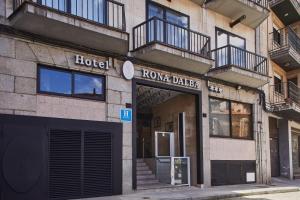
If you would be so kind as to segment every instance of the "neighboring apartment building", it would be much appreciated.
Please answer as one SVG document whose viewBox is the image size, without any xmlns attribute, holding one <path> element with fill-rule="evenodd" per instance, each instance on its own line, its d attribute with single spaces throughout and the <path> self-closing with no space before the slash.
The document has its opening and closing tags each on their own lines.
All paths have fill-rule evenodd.
<svg viewBox="0 0 300 200">
<path fill-rule="evenodd" d="M 300 109 L 299 105 L 300 101 L 300 48 L 300 0 L 294 0 L 284 1 L 274 0 L 269 3 L 272 12 L 268 20 L 269 22 L 268 30 L 269 36 L 269 42 L 270 74 L 271 78 L 270 85 L 268 89 L 269 94 L 269 98 L 268 106 L 271 112 L 269 116 L 270 157 L 271 165 L 271 174 L 273 177 L 280 176 L 284 176 L 291 179 L 296 178 L 300 178 Z"/>
<path fill-rule="evenodd" d="M 68 199 L 114 195 L 141 189 L 169 187 L 180 185 L 190 185 L 204 187 L 250 183 L 269 183 L 271 179 L 271 166 L 269 136 L 269 117 L 280 118 L 282 110 L 271 110 L 275 105 L 270 100 L 269 89 L 275 75 L 269 66 L 275 66 L 275 62 L 269 60 L 268 41 L 273 14 L 267 0 L 80 0 L 0 0 L 0 162 L 0 196 L 4 199 Z"/>
</svg>

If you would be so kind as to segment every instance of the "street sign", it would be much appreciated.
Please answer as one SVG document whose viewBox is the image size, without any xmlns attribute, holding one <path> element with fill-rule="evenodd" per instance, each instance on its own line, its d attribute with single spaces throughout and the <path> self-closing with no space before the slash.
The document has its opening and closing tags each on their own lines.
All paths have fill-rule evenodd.
<svg viewBox="0 0 300 200">
<path fill-rule="evenodd" d="M 122 122 L 132 122 L 132 109 L 125 108 L 121 108 L 123 109 L 120 109 L 120 118 Z"/>
</svg>

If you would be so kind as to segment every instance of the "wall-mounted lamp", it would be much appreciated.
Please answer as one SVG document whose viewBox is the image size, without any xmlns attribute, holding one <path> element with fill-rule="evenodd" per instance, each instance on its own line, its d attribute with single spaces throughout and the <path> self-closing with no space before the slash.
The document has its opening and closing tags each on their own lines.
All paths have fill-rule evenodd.
<svg viewBox="0 0 300 200">
<path fill-rule="evenodd" d="M 243 87 L 239 85 L 235 88 L 238 90 L 241 90 L 242 88 Z"/>
</svg>

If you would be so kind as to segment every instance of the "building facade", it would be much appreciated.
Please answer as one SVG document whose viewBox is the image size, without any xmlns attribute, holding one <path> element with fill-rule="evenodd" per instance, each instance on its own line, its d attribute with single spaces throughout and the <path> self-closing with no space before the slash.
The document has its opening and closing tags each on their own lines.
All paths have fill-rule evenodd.
<svg viewBox="0 0 300 200">
<path fill-rule="evenodd" d="M 268 32 L 270 34 L 269 39 L 269 44 L 270 72 L 271 82 L 268 89 L 269 97 L 268 106 L 270 111 L 269 118 L 270 157 L 271 163 L 271 176 L 283 176 L 290 179 L 299 178 L 299 132 L 299 111 L 298 107 L 299 103 L 299 77 L 299 49 L 300 39 L 299 22 L 300 5 L 299 1 L 270 1 L 270 7 L 272 11 L 268 21 L 269 21 Z M 278 10 L 280 6 L 282 9 Z"/>
<path fill-rule="evenodd" d="M 299 28 L 299 5 L 289 1 L 295 9 L 285 11 L 295 18 L 286 23 L 274 1 L 234 0 L 93 0 L 89 1 L 79 0 L 0 0 L 0 147 L 0 193 L 1 199 L 73 199 L 124 194 L 143 189 L 190 185 L 204 188 L 213 186 L 254 183 L 270 183 L 273 176 L 297 177 L 299 146 L 297 142 L 298 116 L 297 87 L 292 98 L 286 89 L 298 74 L 299 57 L 299 33 L 291 28 L 282 33 L 272 31 L 287 27 L 287 23 Z M 282 42 L 287 42 L 293 39 L 290 51 L 274 52 L 272 41 L 276 39 L 278 48 Z M 294 36 L 287 36 L 290 30 Z"/>
</svg>

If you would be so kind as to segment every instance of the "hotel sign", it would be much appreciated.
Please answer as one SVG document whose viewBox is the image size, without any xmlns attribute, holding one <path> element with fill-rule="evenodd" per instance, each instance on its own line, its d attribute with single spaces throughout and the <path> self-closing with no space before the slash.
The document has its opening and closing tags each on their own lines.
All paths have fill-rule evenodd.
<svg viewBox="0 0 300 200">
<path fill-rule="evenodd" d="M 177 85 L 188 87 L 196 89 L 200 88 L 200 84 L 198 81 L 194 80 L 179 76 L 172 75 L 172 76 L 158 72 L 152 71 L 153 70 L 142 69 L 142 77 L 144 78 L 158 81 L 172 84 Z"/>
<path fill-rule="evenodd" d="M 98 68 L 104 70 L 109 70 L 109 61 L 98 61 L 94 59 L 85 58 L 84 56 L 80 55 L 75 55 L 75 64 L 81 65 L 89 67 Z"/>
</svg>

